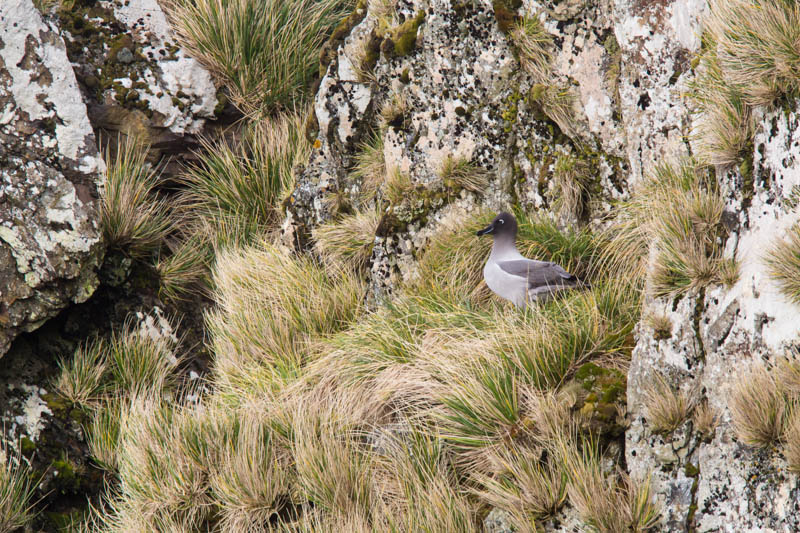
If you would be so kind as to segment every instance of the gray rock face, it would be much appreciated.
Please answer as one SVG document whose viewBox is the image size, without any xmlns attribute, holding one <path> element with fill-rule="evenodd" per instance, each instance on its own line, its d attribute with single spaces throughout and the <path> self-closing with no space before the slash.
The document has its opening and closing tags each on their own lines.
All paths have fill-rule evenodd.
<svg viewBox="0 0 800 533">
<path fill-rule="evenodd" d="M 776 360 L 795 344 L 800 333 L 800 309 L 785 298 L 767 274 L 763 252 L 800 220 L 800 215 L 790 202 L 790 191 L 800 185 L 800 165 L 792 154 L 798 153 L 800 116 L 795 108 L 792 112 L 776 111 L 763 116 L 755 139 L 753 189 L 743 186 L 743 177 L 733 170 L 721 179 L 728 194 L 727 206 L 733 226 L 726 248 L 741 261 L 740 278 L 732 288 L 714 287 L 676 303 L 659 299 L 646 304 L 644 312 L 666 315 L 674 325 L 670 339 L 656 340 L 650 328 L 640 325 L 628 382 L 628 400 L 633 423 L 627 434 L 627 463 L 634 476 L 653 474 L 653 485 L 665 511 L 661 531 L 797 531 L 800 527 L 800 515 L 797 510 L 800 480 L 788 472 L 786 462 L 775 449 L 757 452 L 736 441 L 730 420 L 730 387 L 753 363 Z M 703 396 L 720 418 L 714 434 L 704 439 L 689 421 L 668 437 L 652 434 L 641 401 L 643 389 L 656 373 L 667 377 L 676 388 Z"/>
<path fill-rule="evenodd" d="M 416 276 L 415 258 L 433 233 L 481 206 L 499 210 L 516 198 L 528 209 L 548 209 L 554 201 L 553 174 L 558 158 L 570 158 L 591 169 L 592 187 L 599 199 L 588 219 L 596 221 L 610 208 L 609 200 L 627 195 L 628 170 L 625 161 L 625 133 L 619 117 L 618 80 L 619 54 L 612 45 L 614 24 L 607 6 L 583 4 L 556 8 L 544 3 L 525 2 L 519 13 L 542 18 L 555 43 L 553 85 L 566 88 L 573 98 L 569 136 L 544 115 L 533 94 L 539 81 L 521 69 L 517 55 L 500 26 L 490 0 L 454 3 L 447 0 L 397 2 L 397 17 L 392 23 L 394 28 L 417 17 L 422 19 L 412 49 L 396 54 L 391 31 L 382 34 L 387 23 L 371 12 L 363 13 L 327 67 L 314 107 L 318 132 L 312 157 L 299 179 L 285 227 L 288 242 L 303 242 L 311 227 L 332 217 L 330 197 L 338 196 L 355 205 L 361 186 L 350 174 L 362 140 L 373 131 L 382 136 L 386 166 L 408 176 L 414 189 L 403 205 L 388 205 L 380 188 L 374 202 L 386 214 L 376 237 L 372 265 L 372 287 L 377 296 L 391 290 L 398 282 Z M 449 188 L 438 171 L 448 157 L 465 159 L 488 173 L 490 185 L 481 193 Z M 366 77 L 363 73 L 364 48 L 371 45 L 380 50 L 375 67 Z M 389 107 L 396 108 L 385 127 L 379 128 L 380 114 Z"/>
<path fill-rule="evenodd" d="M 85 301 L 98 284 L 94 270 L 103 253 L 96 222 L 97 185 L 102 165 L 86 110 L 62 40 L 56 29 L 46 24 L 30 0 L 7 0 L 0 5 L 0 354 L 4 353 L 17 333 L 34 329 L 68 303 Z"/>
</svg>

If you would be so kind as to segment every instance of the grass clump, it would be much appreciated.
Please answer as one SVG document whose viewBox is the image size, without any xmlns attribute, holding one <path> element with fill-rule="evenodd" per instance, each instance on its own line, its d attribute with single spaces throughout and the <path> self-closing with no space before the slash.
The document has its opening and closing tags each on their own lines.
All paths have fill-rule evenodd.
<svg viewBox="0 0 800 533">
<path fill-rule="evenodd" d="M 194 295 L 205 294 L 204 287 L 207 278 L 209 266 L 212 260 L 212 255 L 207 242 L 199 235 L 192 235 L 187 239 L 178 243 L 170 255 L 159 258 L 155 265 L 159 278 L 159 295 L 163 298 L 176 302 L 190 299 Z"/>
<path fill-rule="evenodd" d="M 537 17 L 523 16 L 517 22 L 513 24 L 508 35 L 515 46 L 522 68 L 538 81 L 543 81 L 549 79 L 551 74 L 550 66 L 553 59 L 553 54 L 552 50 L 553 44 L 551 35 L 545 30 L 543 25 Z"/>
<path fill-rule="evenodd" d="M 371 255 L 377 228 L 380 221 L 380 214 L 376 211 L 367 211 L 345 216 L 337 220 L 322 224 L 316 227 L 312 233 L 315 242 L 314 247 L 325 263 L 335 269 L 351 268 L 357 271 L 362 271 L 368 264 Z"/>
<path fill-rule="evenodd" d="M 797 404 L 794 404 L 791 409 L 787 418 L 783 437 L 785 442 L 783 449 L 783 453 L 787 461 L 789 471 L 796 473 L 800 473 L 800 411 L 797 407 Z"/>
<path fill-rule="evenodd" d="M 78 348 L 70 359 L 63 359 L 59 361 L 59 374 L 55 383 L 55 387 L 59 394 L 75 405 L 88 405 L 96 398 L 102 389 L 107 368 L 105 353 L 105 343 L 95 339 Z"/>
<path fill-rule="evenodd" d="M 655 249 L 652 267 L 649 271 L 651 290 L 656 297 L 674 297 L 714 283 L 733 284 L 738 274 L 737 259 L 724 257 L 724 244 L 727 234 L 722 221 L 724 200 L 715 182 L 691 160 L 685 160 L 677 165 L 662 164 L 629 202 L 624 203 L 624 215 L 611 230 L 599 265 L 602 270 L 642 280 L 648 272 L 649 250 L 652 245 Z"/>
<path fill-rule="evenodd" d="M 704 52 L 701 57 L 702 68 L 692 88 L 691 96 L 695 101 L 702 116 L 696 131 L 700 158 L 712 164 L 730 166 L 738 162 L 751 150 L 755 126 L 753 111 L 755 106 L 772 105 L 780 98 L 797 96 L 800 85 L 800 12 L 796 3 L 782 0 L 716 0 L 711 2 L 704 23 Z"/>
<path fill-rule="evenodd" d="M 32 500 L 37 483 L 31 474 L 30 469 L 24 464 L 25 458 L 19 453 L 13 453 L 5 442 L 0 448 L 0 532 L 12 532 L 25 527 L 35 517 Z"/>
<path fill-rule="evenodd" d="M 202 0 L 198 1 L 172 0 L 170 12 L 179 40 L 184 48 L 207 67 L 226 87 L 234 104 L 245 114 L 255 117 L 278 107 L 289 108 L 307 96 L 307 88 L 317 71 L 320 51 L 328 35 L 353 5 L 350 0 L 302 0 L 291 2 L 276 0 Z"/>
<path fill-rule="evenodd" d="M 301 132 L 300 120 L 297 116 L 289 115 L 251 125 L 237 146 L 227 141 L 203 141 L 204 154 L 198 163 L 188 169 L 182 179 L 185 191 L 182 197 L 182 206 L 189 232 L 214 244 L 248 242 L 276 224 L 279 218 L 278 205 L 293 185 L 292 169 L 296 163 L 307 158 L 309 147 Z"/>
<path fill-rule="evenodd" d="M 653 432 L 667 434 L 676 430 L 683 422 L 689 418 L 694 406 L 693 400 L 684 392 L 675 390 L 664 378 L 657 376 L 644 390 L 644 402 L 648 421 Z"/>
<path fill-rule="evenodd" d="M 788 236 L 783 240 L 777 242 L 767 253 L 765 260 L 768 267 L 770 276 L 776 281 L 783 295 L 796 304 L 800 304 L 800 225 L 794 225 L 789 231 Z"/>
<path fill-rule="evenodd" d="M 140 259 L 158 250 L 174 226 L 167 202 L 156 197 L 155 190 L 160 182 L 159 171 L 146 161 L 148 149 L 133 138 L 120 139 L 114 158 L 108 150 L 105 157 L 107 166 L 101 191 L 100 224 L 105 242 L 111 247 L 119 249 L 136 259 Z"/>
<path fill-rule="evenodd" d="M 350 174 L 360 186 L 359 199 L 361 206 L 365 207 L 376 201 L 377 192 L 381 185 L 387 177 L 387 170 L 384 151 L 384 136 L 382 131 L 375 131 L 359 144 L 358 150 L 354 157 L 354 167 Z"/>
<path fill-rule="evenodd" d="M 446 156 L 439 169 L 439 175 L 446 187 L 453 189 L 465 189 L 472 192 L 481 193 L 487 188 L 489 176 L 487 172 L 467 159 L 450 155 Z"/>
<path fill-rule="evenodd" d="M 571 446 L 563 440 L 558 444 L 562 461 L 569 478 L 568 489 L 569 500 L 583 520 L 593 530 L 606 533 L 614 533 L 622 531 L 644 532 L 652 529 L 658 525 L 660 512 L 657 505 L 651 501 L 649 478 L 639 483 L 623 474 L 619 484 L 613 475 L 607 476 L 603 471 L 599 450 L 595 442 L 587 441 Z"/>
<path fill-rule="evenodd" d="M 758 448 L 764 448 L 774 443 L 780 439 L 784 428 L 786 409 L 786 404 L 780 384 L 774 373 L 770 372 L 764 364 L 758 364 L 753 367 L 750 372 L 739 378 L 732 387 L 729 398 L 729 407 L 731 412 L 732 422 L 738 438 L 747 445 Z"/>
<path fill-rule="evenodd" d="M 264 241 L 239 249 L 225 251 L 218 256 L 214 273 L 214 297 L 219 307 L 207 314 L 207 323 L 220 369 L 249 362 L 276 364 L 285 368 L 299 368 L 307 358 L 307 349 L 317 339 L 334 333 L 345 327 L 359 316 L 365 287 L 352 271 L 344 271 L 331 275 L 307 257 L 296 257 Z"/>
<path fill-rule="evenodd" d="M 555 192 L 555 209 L 563 216 L 567 216 L 582 222 L 588 214 L 589 200 L 589 190 L 592 178 L 592 171 L 587 161 L 572 154 L 566 154 L 560 153 L 556 159 L 553 176 Z"/>
</svg>

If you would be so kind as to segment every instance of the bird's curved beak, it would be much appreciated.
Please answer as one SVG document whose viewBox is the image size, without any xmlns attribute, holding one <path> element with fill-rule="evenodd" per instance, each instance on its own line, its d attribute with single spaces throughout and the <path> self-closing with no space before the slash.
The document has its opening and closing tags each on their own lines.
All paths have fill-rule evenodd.
<svg viewBox="0 0 800 533">
<path fill-rule="evenodd" d="M 495 227 L 494 223 L 492 223 L 485 228 L 478 231 L 476 233 L 477 236 L 480 236 L 488 234 L 493 234 L 495 229 Z"/>
</svg>

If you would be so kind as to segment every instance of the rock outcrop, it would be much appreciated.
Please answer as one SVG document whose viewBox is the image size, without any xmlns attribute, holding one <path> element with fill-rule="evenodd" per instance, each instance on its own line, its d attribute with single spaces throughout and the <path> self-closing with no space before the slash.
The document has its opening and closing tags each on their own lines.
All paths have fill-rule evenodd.
<svg viewBox="0 0 800 533">
<path fill-rule="evenodd" d="M 67 58 L 65 45 L 57 29 L 45 23 L 30 0 L 9 0 L 0 7 L 0 355 L 6 352 L 12 339 L 20 332 L 35 329 L 67 304 L 83 301 L 91 295 L 98 282 L 94 270 L 102 258 L 103 250 L 96 222 L 97 189 L 103 165 L 74 73 Z"/>
</svg>

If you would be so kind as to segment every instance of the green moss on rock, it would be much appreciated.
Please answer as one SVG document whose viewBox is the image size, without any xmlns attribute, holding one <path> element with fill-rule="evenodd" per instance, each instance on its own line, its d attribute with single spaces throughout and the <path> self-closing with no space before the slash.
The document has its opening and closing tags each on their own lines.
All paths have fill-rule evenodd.
<svg viewBox="0 0 800 533">
<path fill-rule="evenodd" d="M 425 17 L 425 12 L 421 9 L 415 16 L 396 27 L 388 31 L 381 45 L 381 50 L 387 58 L 400 57 L 406 56 L 415 49 L 419 27 L 424 23 Z"/>
<path fill-rule="evenodd" d="M 508 34 L 514 25 L 519 19 L 518 11 L 522 4 L 522 0 L 493 0 L 493 9 L 499 28 L 503 33 Z"/>
</svg>

